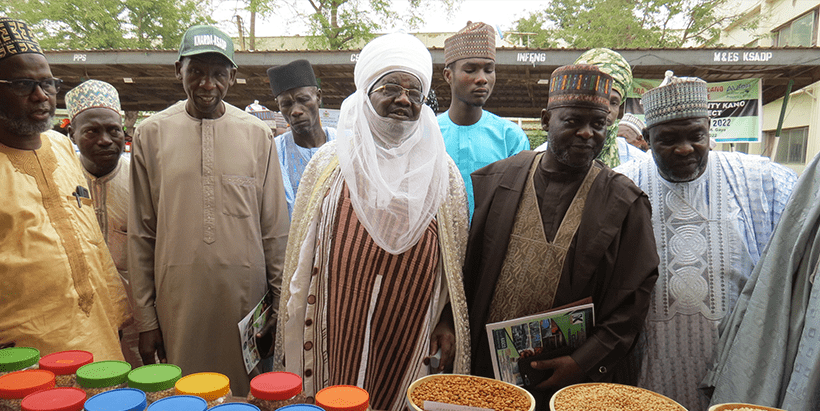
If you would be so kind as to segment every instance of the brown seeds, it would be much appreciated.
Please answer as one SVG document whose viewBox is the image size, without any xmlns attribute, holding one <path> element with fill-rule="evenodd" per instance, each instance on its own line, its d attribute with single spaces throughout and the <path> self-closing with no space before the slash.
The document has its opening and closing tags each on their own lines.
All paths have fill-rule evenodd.
<svg viewBox="0 0 820 411">
<path fill-rule="evenodd" d="M 444 403 L 492 409 L 498 411 L 528 411 L 531 405 L 530 399 L 515 387 L 498 381 L 462 375 L 444 375 L 429 379 L 419 384 L 410 394 L 411 400 L 416 406 L 423 409 L 423 401 L 432 401 Z"/>
<path fill-rule="evenodd" d="M 554 401 L 554 410 L 559 411 L 609 411 L 613 410 L 628 411 L 686 411 L 683 407 L 669 399 L 647 390 L 631 386 L 616 384 L 599 383 L 595 384 L 581 384 L 568 387 L 555 394 Z"/>
</svg>

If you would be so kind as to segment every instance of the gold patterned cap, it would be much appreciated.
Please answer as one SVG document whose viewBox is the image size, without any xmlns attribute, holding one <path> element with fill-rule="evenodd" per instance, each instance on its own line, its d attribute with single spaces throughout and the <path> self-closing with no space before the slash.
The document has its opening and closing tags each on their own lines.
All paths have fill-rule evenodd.
<svg viewBox="0 0 820 411">
<path fill-rule="evenodd" d="M 452 36 L 446 39 L 444 47 L 445 59 L 445 67 L 455 61 L 467 58 L 486 58 L 496 60 L 495 31 L 490 25 L 480 22 L 470 24 Z"/>
<path fill-rule="evenodd" d="M 642 95 L 641 103 L 644 108 L 646 127 L 650 128 L 657 124 L 679 119 L 698 118 L 708 118 L 708 100 L 707 83 L 702 79 L 695 77 L 676 77 L 672 71 L 667 71 L 663 82 L 657 87 L 648 91 Z"/>
<path fill-rule="evenodd" d="M 28 53 L 44 54 L 41 47 L 26 23 L 22 21 L 5 17 L 0 17 L 0 60 L 19 54 Z"/>
<path fill-rule="evenodd" d="M 69 117 L 71 121 L 80 113 L 88 109 L 95 108 L 107 108 L 121 114 L 122 112 L 118 92 L 111 84 L 97 80 L 88 80 L 67 92 L 65 98 L 66 106 L 69 112 Z"/>
</svg>

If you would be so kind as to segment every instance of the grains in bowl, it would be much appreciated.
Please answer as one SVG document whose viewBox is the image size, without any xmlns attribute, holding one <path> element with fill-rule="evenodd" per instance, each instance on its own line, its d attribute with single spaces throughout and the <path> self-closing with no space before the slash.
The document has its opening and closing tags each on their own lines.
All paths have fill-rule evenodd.
<svg viewBox="0 0 820 411">
<path fill-rule="evenodd" d="M 531 400 L 516 387 L 499 381 L 462 375 L 444 375 L 428 379 L 418 384 L 410 394 L 411 401 L 422 410 L 424 401 L 433 401 L 442 403 L 492 409 L 498 411 L 528 411 L 531 407 Z"/>
<path fill-rule="evenodd" d="M 604 383 L 592 383 L 588 384 L 580 384 L 567 387 L 557 392 L 553 398 L 553 406 L 555 411 L 608 411 L 612 410 L 633 411 L 687 411 L 682 406 L 665 397 L 647 390 L 632 386 Z"/>
</svg>

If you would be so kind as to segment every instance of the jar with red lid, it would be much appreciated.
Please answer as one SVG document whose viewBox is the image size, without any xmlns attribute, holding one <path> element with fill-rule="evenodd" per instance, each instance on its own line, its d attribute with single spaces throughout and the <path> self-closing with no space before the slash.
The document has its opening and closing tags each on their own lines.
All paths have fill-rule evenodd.
<svg viewBox="0 0 820 411">
<path fill-rule="evenodd" d="M 347 385 L 338 385 L 324 388 L 315 394 L 315 404 L 326 411 L 365 411 L 369 409 L 369 395 L 366 390 L 359 387 Z"/>
<path fill-rule="evenodd" d="M 53 388 L 55 387 L 55 376 L 53 372 L 45 370 L 36 369 L 34 370 L 25 370 L 12 372 L 0 377 L 0 411 L 20 411 L 22 400 L 28 395 L 40 391 Z"/>
<path fill-rule="evenodd" d="M 56 377 L 56 385 L 59 387 L 73 387 L 76 383 L 76 372 L 82 366 L 93 362 L 93 354 L 87 351 L 75 350 L 71 350 L 53 353 L 42 357 L 39 361 L 39 368 L 53 372 Z"/>
<path fill-rule="evenodd" d="M 81 389 L 70 387 L 59 387 L 34 393 L 27 396 L 21 401 L 21 411 L 82 411 L 87 397 L 85 392 Z"/>
<path fill-rule="evenodd" d="M 287 372 L 269 372 L 257 376 L 250 381 L 250 392 L 247 399 L 248 403 L 255 405 L 262 411 L 273 411 L 279 408 L 295 404 L 302 404 L 306 403 L 306 398 L 302 391 L 303 390 L 302 379 L 298 375 Z"/>
</svg>

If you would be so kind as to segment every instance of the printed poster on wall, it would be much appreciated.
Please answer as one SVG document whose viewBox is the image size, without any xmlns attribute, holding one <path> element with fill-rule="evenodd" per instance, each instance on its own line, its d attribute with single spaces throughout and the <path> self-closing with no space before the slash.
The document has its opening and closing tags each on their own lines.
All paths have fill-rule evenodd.
<svg viewBox="0 0 820 411">
<path fill-rule="evenodd" d="M 761 141 L 762 121 L 762 82 L 758 78 L 731 81 L 707 83 L 710 123 L 710 136 L 718 143 L 756 143 Z M 658 86 L 662 80 L 634 79 L 632 89 L 626 101 L 625 111 L 644 119 L 643 108 L 640 104 L 640 96 L 648 90 Z"/>
</svg>

